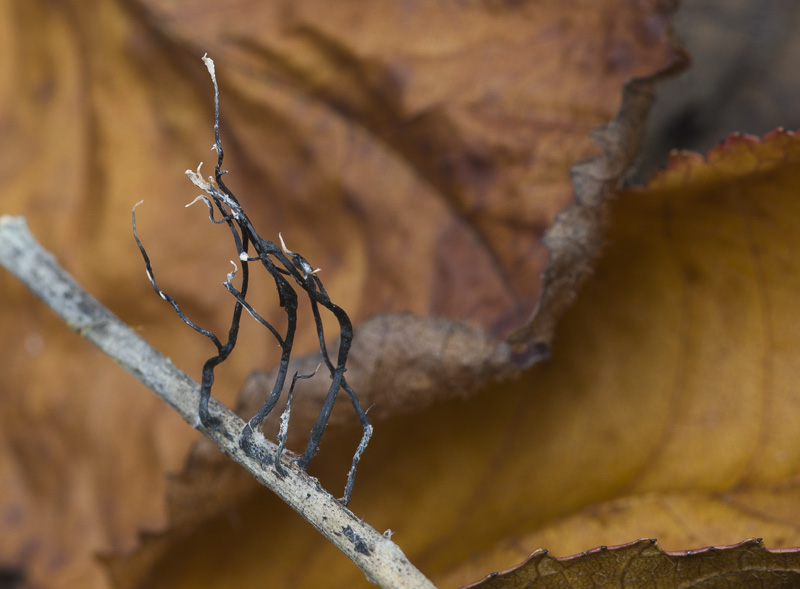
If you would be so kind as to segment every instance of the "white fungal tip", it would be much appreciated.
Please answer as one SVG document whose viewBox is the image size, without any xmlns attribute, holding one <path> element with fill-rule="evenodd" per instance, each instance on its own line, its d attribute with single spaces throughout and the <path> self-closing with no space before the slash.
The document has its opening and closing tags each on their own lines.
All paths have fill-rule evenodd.
<svg viewBox="0 0 800 589">
<path fill-rule="evenodd" d="M 280 232 L 279 233 L 279 238 L 283 252 L 288 256 L 294 256 L 295 254 L 296 253 L 292 251 L 287 248 Z"/>
<path fill-rule="evenodd" d="M 227 274 L 227 279 L 229 283 L 236 275 L 238 271 L 238 266 L 232 261 L 230 261 L 234 268 L 232 271 Z"/>
<path fill-rule="evenodd" d="M 307 278 L 309 274 L 310 275 L 315 275 L 322 270 L 321 269 L 321 268 L 312 269 L 312 267 L 307 262 L 303 261 L 302 260 L 302 265 L 304 273 L 304 277 Z"/>
<path fill-rule="evenodd" d="M 203 195 L 198 195 L 194 200 L 184 206 L 187 208 L 193 205 L 199 201 L 199 200 L 203 200 L 204 201 L 208 204 L 207 202 L 207 198 Z"/>
<path fill-rule="evenodd" d="M 383 536 L 390 540 L 391 540 L 392 537 L 394 533 L 391 529 L 388 529 L 383 532 Z"/>
<path fill-rule="evenodd" d="M 144 200 L 141 200 L 134 204 L 132 211 L 133 209 L 135 212 L 135 210 L 139 205 L 143 204 Z"/>
<path fill-rule="evenodd" d="M 247 253 L 247 252 L 242 251 L 239 255 L 239 259 L 242 261 L 248 261 L 249 257 Z"/>
<path fill-rule="evenodd" d="M 214 62 L 211 58 L 207 56 L 206 52 L 202 58 L 202 59 L 206 66 L 211 76 L 214 77 L 215 75 L 215 67 Z"/>
<path fill-rule="evenodd" d="M 205 181 L 201 175 L 200 172 L 203 162 L 200 162 L 196 171 L 193 171 L 189 169 L 186 170 L 185 175 L 187 175 L 194 185 L 201 189 L 208 192 L 211 188 L 210 182 Z M 210 181 L 214 179 L 209 178 Z"/>
</svg>

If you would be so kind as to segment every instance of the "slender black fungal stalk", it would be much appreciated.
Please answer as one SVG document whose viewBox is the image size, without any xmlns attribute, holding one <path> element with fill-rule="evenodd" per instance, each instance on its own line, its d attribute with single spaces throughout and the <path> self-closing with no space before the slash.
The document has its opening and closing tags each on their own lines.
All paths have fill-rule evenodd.
<svg viewBox="0 0 800 589">
<path fill-rule="evenodd" d="M 223 284 L 236 300 L 227 339 L 224 343 L 213 333 L 197 325 L 185 315 L 176 301 L 157 286 L 151 263 L 136 231 L 135 209 L 131 212 L 134 236 L 141 252 L 152 287 L 161 298 L 170 303 L 182 321 L 210 340 L 217 347 L 217 354 L 206 361 L 203 367 L 197 425 L 209 429 L 219 429 L 219 419 L 209 413 L 208 405 L 216 366 L 225 361 L 236 346 L 240 319 L 243 309 L 272 333 L 282 350 L 277 377 L 272 390 L 261 409 L 248 421 L 240 435 L 239 444 L 247 454 L 263 463 L 272 462 L 278 474 L 283 474 L 280 457 L 285 447 L 291 399 L 296 381 L 314 376 L 293 374 L 278 436 L 279 450 L 275 457 L 262 455 L 252 440 L 253 433 L 275 407 L 285 387 L 297 324 L 298 295 L 292 285 L 293 281 L 309 298 L 317 332 L 322 360 L 330 374 L 331 384 L 303 455 L 296 463 L 302 468 L 306 468 L 318 450 L 322 435 L 339 391 L 344 390 L 349 397 L 363 430 L 362 438 L 353 456 L 342 502 L 346 506 L 351 496 L 356 466 L 372 434 L 372 428 L 354 390 L 347 384 L 344 374 L 353 336 L 352 323 L 344 310 L 332 302 L 317 274 L 320 269 L 314 269 L 304 257 L 288 249 L 279 233 L 281 246 L 260 237 L 238 201 L 222 180 L 223 151 L 219 134 L 219 93 L 213 60 L 204 55 L 203 60 L 212 78 L 215 100 L 214 129 L 217 160 L 214 176 L 203 179 L 199 165 L 197 171 L 187 170 L 186 174 L 194 184 L 205 192 L 192 202 L 204 201 L 209 210 L 209 219 L 214 223 L 227 225 L 232 235 L 242 270 L 241 286 L 237 289 L 232 282 L 238 270 L 236 263 Z M 246 299 L 249 279 L 250 262 L 259 262 L 274 280 L 280 303 L 288 317 L 286 331 L 282 334 L 256 311 Z M 319 306 L 332 313 L 339 323 L 340 344 L 335 364 L 328 353 Z M 248 253 L 251 245 L 255 255 Z M 215 218 L 217 210 L 222 217 Z"/>
</svg>

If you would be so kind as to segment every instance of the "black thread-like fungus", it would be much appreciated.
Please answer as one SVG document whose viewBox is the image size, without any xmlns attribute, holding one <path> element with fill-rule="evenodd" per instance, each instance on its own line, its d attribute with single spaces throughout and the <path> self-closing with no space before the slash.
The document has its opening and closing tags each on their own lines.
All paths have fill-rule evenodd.
<svg viewBox="0 0 800 589">
<path fill-rule="evenodd" d="M 144 260 L 148 277 L 155 292 L 171 305 L 181 320 L 193 329 L 210 340 L 217 347 L 217 354 L 206 361 L 203 366 L 198 414 L 199 425 L 208 429 L 222 430 L 220 420 L 209 413 L 208 405 L 216 367 L 227 359 L 236 345 L 242 311 L 246 310 L 256 321 L 268 329 L 276 339 L 282 351 L 276 381 L 262 408 L 248 421 L 240 435 L 240 446 L 253 458 L 273 463 L 279 475 L 286 474 L 280 463 L 280 457 L 285 447 L 291 398 L 296 381 L 314 376 L 294 374 L 289 389 L 286 407 L 283 414 L 278 453 L 273 457 L 264 456 L 252 442 L 253 433 L 273 410 L 284 389 L 297 326 L 298 296 L 289 279 L 308 295 L 318 337 L 322 361 L 330 373 L 331 382 L 318 417 L 313 427 L 304 454 L 296 461 L 299 467 L 305 469 L 318 450 L 321 438 L 339 391 L 344 390 L 349 397 L 363 430 L 362 438 L 353 456 L 342 502 L 346 506 L 351 496 L 356 467 L 372 433 L 372 427 L 355 393 L 346 380 L 344 374 L 353 336 L 352 324 L 346 312 L 331 301 L 316 272 L 304 257 L 287 249 L 281 237 L 281 247 L 259 236 L 238 201 L 222 180 L 223 151 L 219 134 L 219 91 L 212 59 L 203 56 L 214 86 L 214 130 L 217 159 L 214 178 L 202 179 L 199 166 L 197 172 L 187 171 L 189 178 L 209 196 L 200 196 L 209 209 L 209 220 L 216 224 L 226 224 L 232 234 L 238 258 L 242 264 L 241 286 L 237 289 L 232 283 L 239 267 L 230 272 L 223 284 L 236 300 L 227 339 L 224 343 L 212 332 L 197 325 L 186 316 L 175 299 L 163 292 L 157 285 L 150 260 L 137 234 L 134 206 L 132 221 L 134 237 Z M 249 280 L 249 265 L 252 261 L 260 263 L 273 279 L 279 296 L 279 303 L 287 315 L 287 330 L 282 334 L 259 314 L 246 299 Z M 332 313 L 339 323 L 340 344 L 335 364 L 331 359 L 326 346 L 320 310 L 320 305 Z M 255 255 L 248 253 L 252 246 Z M 222 217 L 215 218 L 217 210 Z"/>
</svg>

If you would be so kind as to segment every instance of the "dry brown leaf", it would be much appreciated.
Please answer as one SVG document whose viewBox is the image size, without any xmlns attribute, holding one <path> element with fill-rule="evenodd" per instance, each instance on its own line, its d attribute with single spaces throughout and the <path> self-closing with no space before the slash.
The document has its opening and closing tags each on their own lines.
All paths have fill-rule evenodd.
<svg viewBox="0 0 800 589">
<path fill-rule="evenodd" d="M 292 244 L 332 276 L 334 287 L 358 319 L 394 310 L 467 321 L 501 337 L 527 319 L 534 306 L 547 251 L 539 241 L 556 213 L 573 199 L 567 171 L 573 162 L 597 151 L 588 134 L 593 128 L 610 120 L 618 107 L 620 83 L 631 77 L 649 75 L 673 61 L 675 52 L 666 37 L 668 9 L 656 2 L 635 3 L 612 0 L 578 9 L 553 2 L 498 7 L 468 3 L 457 8 L 436 2 L 365 6 L 360 1 L 332 4 L 317 0 L 264 4 L 250 0 L 227 3 L 224 11 L 192 11 L 191 3 L 153 4 L 160 26 L 187 46 L 202 46 L 222 62 L 223 110 L 230 131 L 229 167 L 247 206 L 263 207 L 263 234 L 292 236 Z M 250 166 L 258 166 L 258 175 L 247 174 Z M 333 273 L 347 261 L 347 272 Z"/>
<path fill-rule="evenodd" d="M 519 563 L 538 547 L 560 557 L 645 536 L 656 537 L 667 550 L 682 550 L 728 544 L 744 537 L 762 536 L 768 548 L 798 547 L 798 499 L 797 386 L 799 379 L 800 320 L 796 298 L 800 278 L 797 186 L 800 138 L 779 131 L 762 140 L 734 136 L 707 157 L 680 155 L 648 188 L 619 195 L 605 255 L 559 330 L 552 362 L 536 367 L 515 383 L 492 387 L 465 402 L 454 399 L 418 414 L 384 421 L 362 466 L 352 509 L 379 529 L 390 528 L 410 558 L 441 586 L 456 586 Z M 201 580 L 209 587 L 268 580 L 276 585 L 353 587 L 364 583 L 361 572 L 346 563 L 310 529 L 292 525 L 293 515 L 262 493 L 254 493 L 174 544 L 150 572 L 149 586 L 188 586 Z M 341 476 L 349 456 L 332 440 L 316 473 L 324 480 Z M 275 549 L 276 537 L 286 550 Z"/>
<path fill-rule="evenodd" d="M 571 558 L 556 559 L 549 555 L 546 550 L 537 551 L 521 566 L 511 571 L 493 575 L 481 582 L 468 586 L 475 589 L 508 588 L 543 588 L 568 587 L 576 589 L 604 586 L 618 586 L 668 588 L 689 586 L 707 589 L 730 587 L 747 587 L 782 588 L 796 586 L 800 580 L 800 552 L 767 551 L 759 539 L 749 540 L 736 545 L 715 547 L 681 553 L 664 552 L 655 540 L 643 539 L 626 545 L 613 547 L 604 546 Z"/>
<path fill-rule="evenodd" d="M 55 4 L 37 1 L 1 5 L 0 122 L 3 126 L 3 213 L 28 214 L 32 229 L 91 292 L 194 375 L 209 351 L 150 290 L 130 235 L 129 210 L 141 197 L 140 227 L 164 286 L 194 318 L 218 331 L 225 326 L 219 310 L 231 300 L 219 283 L 228 269 L 229 248 L 200 212 L 181 208 L 195 193 L 180 172 L 210 155 L 210 85 L 198 56 L 208 50 L 218 61 L 223 93 L 223 133 L 231 182 L 264 235 L 275 237 L 280 229 L 292 247 L 323 268 L 327 288 L 360 321 L 377 311 L 414 311 L 446 327 L 442 342 L 453 325 L 439 319 L 465 320 L 498 338 L 525 321 L 536 302 L 540 272 L 548 256 L 538 238 L 572 196 L 566 174 L 572 162 L 595 153 L 588 130 L 612 118 L 623 79 L 658 71 L 675 57 L 665 38 L 668 8 L 663 3 L 614 0 L 566 8 L 560 3 L 449 6 L 434 2 L 378 8 L 355 3 L 211 4 L 75 1 Z M 5 275 L 0 280 L 5 305 L 0 324 L 6 342 L 17 342 L 5 360 L 0 409 L 0 507 L 7 529 L 0 542 L 0 562 L 23 568 L 30 583 L 102 587 L 105 581 L 91 553 L 125 553 L 137 545 L 139 529 L 161 530 L 166 525 L 164 472 L 178 471 L 193 433 L 156 400 L 57 322 Z M 218 378 L 215 394 L 230 403 L 246 373 L 275 361 L 268 335 L 253 328 Z M 495 360 L 508 352 L 496 344 L 486 347 L 487 377 L 504 373 Z M 310 329 L 298 339 L 297 351 L 312 349 L 316 336 Z M 262 301 L 267 309 L 276 302 L 268 289 Z"/>
<path fill-rule="evenodd" d="M 448 584 L 464 584 L 482 574 L 522 561 L 534 548 L 548 547 L 554 555 L 567 556 L 595 546 L 624 543 L 634 537 L 653 536 L 671 551 L 727 543 L 743 537 L 761 535 L 769 548 L 798 547 L 798 460 L 796 432 L 800 431 L 796 410 L 800 324 L 793 286 L 800 278 L 800 242 L 794 229 L 800 218 L 795 192 L 800 141 L 793 133 L 775 132 L 760 140 L 734 135 L 704 159 L 692 154 L 675 154 L 668 170 L 654 179 L 647 190 L 624 192 L 617 203 L 608 249 L 577 305 L 561 327 L 553 363 L 535 383 L 537 392 L 562 398 L 539 407 L 560 429 L 548 428 L 547 442 L 538 434 L 522 435 L 516 451 L 537 447 L 536 465 L 549 477 L 516 481 L 538 506 L 526 532 L 511 534 L 448 578 Z M 514 460 L 504 471 L 506 479 L 523 470 Z M 519 491 L 506 499 L 517 507 L 524 500 Z M 542 424 L 528 420 L 522 429 L 538 430 Z"/>
</svg>

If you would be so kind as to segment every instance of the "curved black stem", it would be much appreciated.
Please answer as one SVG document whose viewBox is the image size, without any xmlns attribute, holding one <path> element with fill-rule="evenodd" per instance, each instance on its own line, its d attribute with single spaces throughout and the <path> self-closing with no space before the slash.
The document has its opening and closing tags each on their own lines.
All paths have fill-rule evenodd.
<svg viewBox="0 0 800 589">
<path fill-rule="evenodd" d="M 214 176 L 204 179 L 198 172 L 186 171 L 192 182 L 206 193 L 200 197 L 208 207 L 210 222 L 217 224 L 226 224 L 231 232 L 238 258 L 242 265 L 241 287 L 232 285 L 238 266 L 223 284 L 234 297 L 235 302 L 227 339 L 224 343 L 213 333 L 197 325 L 187 318 L 176 301 L 157 287 L 150 262 L 136 231 L 135 212 L 133 216 L 134 236 L 144 259 L 148 276 L 155 291 L 172 306 L 182 321 L 212 341 L 217 349 L 217 354 L 208 359 L 203 366 L 200 401 L 198 411 L 198 424 L 208 428 L 217 428 L 217 418 L 209 414 L 208 408 L 216 367 L 227 359 L 236 346 L 242 312 L 246 311 L 260 324 L 268 329 L 281 347 L 277 376 L 270 393 L 261 408 L 250 418 L 240 435 L 239 444 L 248 454 L 264 463 L 272 463 L 279 474 L 283 471 L 279 461 L 286 444 L 291 399 L 298 379 L 308 379 L 314 375 L 294 375 L 291 380 L 279 438 L 279 452 L 273 457 L 257 455 L 256 445 L 252 443 L 252 435 L 275 407 L 285 387 L 297 326 L 298 295 L 291 281 L 309 297 L 323 363 L 328 369 L 331 382 L 319 414 L 310 434 L 304 454 L 296 462 L 302 468 L 306 468 L 317 452 L 335 401 L 341 389 L 348 394 L 363 431 L 362 439 L 353 457 L 342 501 L 346 506 L 351 496 L 356 466 L 372 434 L 372 427 L 353 389 L 347 384 L 344 375 L 353 337 L 352 323 L 344 310 L 332 302 L 311 264 L 301 255 L 287 249 L 281 237 L 281 246 L 260 236 L 237 199 L 221 178 L 227 172 L 222 169 L 224 154 L 219 132 L 219 93 L 213 60 L 203 56 L 214 86 L 214 150 L 218 153 Z M 273 279 L 280 303 L 287 316 L 286 331 L 281 333 L 260 315 L 246 299 L 249 281 L 249 264 L 258 261 Z M 320 306 L 332 313 L 338 322 L 340 343 L 335 365 L 331 359 L 326 345 Z M 221 218 L 215 219 L 215 208 Z"/>
</svg>

